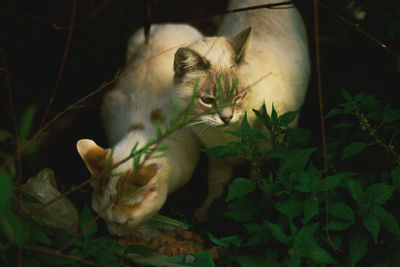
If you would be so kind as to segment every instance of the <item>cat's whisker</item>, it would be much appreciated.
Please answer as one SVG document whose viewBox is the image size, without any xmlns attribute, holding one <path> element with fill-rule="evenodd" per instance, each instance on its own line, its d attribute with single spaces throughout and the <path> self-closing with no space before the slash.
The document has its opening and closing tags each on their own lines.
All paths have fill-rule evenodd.
<svg viewBox="0 0 400 267">
<path fill-rule="evenodd" d="M 198 120 L 200 121 L 195 121 L 191 123 L 190 123 L 185 127 L 188 127 L 200 124 L 205 123 L 205 121 L 203 120 Z"/>
</svg>

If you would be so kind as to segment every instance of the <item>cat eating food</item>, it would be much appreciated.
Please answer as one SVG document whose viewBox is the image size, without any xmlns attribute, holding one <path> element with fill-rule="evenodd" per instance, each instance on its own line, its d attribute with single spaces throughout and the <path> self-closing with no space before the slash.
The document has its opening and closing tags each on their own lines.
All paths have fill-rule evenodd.
<svg viewBox="0 0 400 267">
<path fill-rule="evenodd" d="M 142 148 L 150 138 L 156 138 L 156 124 L 162 113 L 167 119 L 171 116 L 173 104 L 170 93 L 173 77 L 173 69 L 172 65 L 175 52 L 179 46 L 187 45 L 203 37 L 197 30 L 187 25 L 171 24 L 152 27 L 149 43 L 145 44 L 143 29 L 136 32 L 129 40 L 126 65 L 122 74 L 115 88 L 104 97 L 102 115 L 105 130 L 110 144 L 114 146 L 114 150 L 104 149 L 88 138 L 77 141 L 77 150 L 93 176 L 100 173 L 108 166 L 113 166 L 129 156 L 136 143 L 138 149 Z M 156 213 L 163 206 L 168 194 L 176 190 L 189 180 L 197 164 L 199 156 L 199 144 L 198 139 L 188 127 L 173 133 L 171 137 L 179 140 L 178 142 L 165 139 L 160 145 L 170 145 L 162 158 L 151 158 L 138 170 L 133 169 L 134 164 L 132 158 L 116 167 L 112 172 L 121 175 L 108 177 L 101 177 L 93 181 L 92 207 L 106 222 L 108 230 L 113 234 L 122 235 L 134 232 L 138 225 Z"/>
<path fill-rule="evenodd" d="M 226 131 L 238 131 L 241 121 L 246 113 L 250 126 L 256 126 L 256 118 L 251 109 L 259 109 L 264 103 L 270 112 L 273 105 L 278 114 L 299 110 L 304 101 L 309 79 L 310 67 L 305 29 L 301 18 L 295 7 L 285 9 L 262 9 L 230 14 L 226 15 L 219 31 L 219 37 L 208 37 L 177 50 L 174 61 L 174 85 L 172 89 L 173 98 L 183 105 L 189 101 L 194 84 L 200 77 L 194 112 L 198 117 L 191 127 L 200 139 L 204 146 L 208 148 L 225 144 L 237 138 L 224 132 Z M 209 157 L 209 169 L 208 173 L 209 193 L 201 208 L 196 211 L 196 217 L 201 220 L 206 219 L 208 209 L 213 200 L 222 193 L 224 185 L 228 182 L 232 175 L 232 166 L 237 160 L 223 160 Z M 232 1 L 229 9 L 281 2 L 274 0 L 267 1 L 257 0 L 246 0 L 244 1 Z M 295 122 L 290 126 L 295 126 Z"/>
</svg>

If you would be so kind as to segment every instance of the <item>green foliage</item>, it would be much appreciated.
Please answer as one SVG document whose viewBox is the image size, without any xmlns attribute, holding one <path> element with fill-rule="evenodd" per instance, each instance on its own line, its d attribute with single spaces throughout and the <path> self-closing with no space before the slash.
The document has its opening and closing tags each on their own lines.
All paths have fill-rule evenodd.
<svg viewBox="0 0 400 267">
<path fill-rule="evenodd" d="M 320 137 L 307 129 L 289 128 L 298 115 L 297 111 L 281 114 L 264 106 L 253 112 L 265 129 L 252 128 L 246 115 L 239 130 L 226 133 L 238 138 L 224 146 L 210 148 L 204 151 L 218 158 L 240 157 L 250 162 L 251 172 L 248 177 L 242 174 L 231 181 L 224 199 L 225 209 L 218 212 L 226 217 L 223 223 L 235 229 L 235 234 L 220 238 L 219 242 L 230 249 L 228 260 L 236 261 L 240 266 L 397 266 L 400 258 L 399 200 L 400 183 L 399 134 L 400 109 L 379 101 L 368 93 L 357 94 L 342 90 L 344 102 L 326 114 L 328 130 L 328 178 L 324 174 Z M 13 66 L 22 64 L 2 64 L 4 73 L 10 74 L 16 105 L 18 136 L 13 136 L 14 130 L 6 129 L 8 121 L 0 126 L 0 155 L 2 167 L 0 171 L 0 266 L 16 266 L 17 250 L 22 247 L 22 266 L 85 266 L 76 261 L 40 252 L 28 251 L 24 246 L 56 251 L 74 238 L 71 234 L 53 233 L 30 218 L 21 222 L 17 215 L 17 181 L 16 138 L 19 138 L 23 158 L 33 150 L 27 148 L 35 127 L 36 109 L 41 104 L 47 104 L 49 90 L 35 90 L 43 86 L 39 80 L 31 81 L 29 77 L 43 77 L 43 68 L 36 68 L 38 73 L 28 73 L 26 82 L 20 82 L 18 71 L 13 71 Z M 333 52 L 335 44 L 342 47 L 336 64 L 326 56 L 322 61 L 333 68 L 322 69 L 325 92 L 324 104 L 332 105 L 337 99 L 339 86 L 355 92 L 362 90 L 366 92 L 386 90 L 379 96 L 389 98 L 396 93 L 391 78 L 400 73 L 400 60 L 384 56 L 372 42 L 363 46 L 358 38 L 349 52 L 347 42 L 354 41 L 345 30 L 326 16 L 331 26 L 339 28 L 340 38 L 328 34 L 321 55 L 326 51 Z M 122 247 L 108 236 L 101 236 L 95 223 L 79 239 L 62 253 L 108 266 L 145 265 L 150 266 L 166 266 L 189 265 L 190 257 L 181 256 L 170 258 L 160 256 L 148 257 L 155 250 L 141 246 Z M 389 48 L 395 48 L 398 43 L 400 10 L 398 1 L 385 2 L 374 0 L 352 2 L 327 0 L 327 5 L 333 7 L 346 6 L 346 12 L 352 12 L 359 6 L 367 12 L 367 19 L 356 23 Z M 195 101 L 194 93 L 189 106 L 181 112 L 175 102 L 172 116 L 157 121 L 157 133 L 143 147 L 135 146 L 131 154 L 136 171 L 146 159 L 162 156 L 167 147 L 159 144 L 156 140 L 169 139 L 178 141 L 170 136 L 172 132 L 190 123 Z M 94 217 L 87 205 L 82 207 L 78 230 L 84 230 Z M 34 101 L 44 92 L 43 103 L 24 106 L 19 95 L 23 92 L 35 93 Z M 198 266 L 215 266 L 209 254 L 204 252 L 192 255 L 200 259 Z M 32 172 L 27 165 L 32 164 L 31 159 L 42 161 L 35 156 L 23 161 L 23 176 Z M 4 52 L 6 60 L 12 59 L 13 54 L 30 54 L 23 51 Z M 217 82 L 216 101 L 221 98 L 222 90 L 219 76 Z M 38 203 L 31 195 L 22 193 L 22 199 L 27 202 Z M 49 32 L 34 27 L 36 35 L 18 34 L 24 38 Z M 356 54 L 355 61 L 360 63 L 352 67 L 347 58 L 352 53 Z M 24 17 L 13 14 L 5 17 L 29 23 Z M 237 78 L 227 96 L 235 95 L 238 84 Z M 68 107 L 67 111 L 83 106 L 84 100 Z M 129 259 L 128 254 L 143 255 L 143 258 Z M 369 75 L 380 84 L 369 85 Z M 73 68 L 84 72 L 89 65 L 79 63 L 83 69 Z M 346 78 L 358 76 L 363 78 L 349 82 Z M 68 60 L 73 65 L 73 55 L 78 53 L 70 53 Z M 19 86 L 33 85 L 29 91 Z M 121 75 L 118 68 L 114 81 Z M 75 88 L 65 84 L 59 88 Z M 110 157 L 106 167 L 112 167 Z M 68 102 L 67 93 L 61 98 Z M 121 16 L 124 12 L 120 11 L 118 18 L 132 16 Z M 82 44 L 92 46 L 85 39 Z M 379 74 L 387 80 L 378 80 Z M 103 72 L 104 64 L 98 64 Z M 106 180 L 111 175 L 103 175 Z M 88 56 L 89 61 L 97 62 Z M 49 27 L 42 23 L 40 27 Z M 393 104 L 398 105 L 394 97 Z M 114 26 L 107 24 L 111 30 Z"/>
<path fill-rule="evenodd" d="M 220 146 L 204 150 L 209 154 L 218 158 L 240 157 L 250 161 L 252 176 L 233 179 L 227 190 L 225 216 L 239 223 L 243 234 L 229 237 L 232 253 L 231 260 L 238 262 L 242 266 L 256 266 L 268 262 L 268 266 L 282 265 L 297 266 L 318 266 L 327 264 L 353 266 L 360 262 L 377 262 L 371 255 L 381 249 L 370 245 L 386 244 L 392 242 L 397 245 L 383 248 L 394 253 L 399 249 L 400 231 L 398 220 L 399 214 L 389 210 L 396 203 L 400 180 L 399 156 L 394 149 L 398 144 L 394 138 L 386 139 L 386 135 L 398 131 L 393 125 L 400 120 L 398 110 L 382 104 L 371 95 L 363 94 L 353 96 L 348 92 L 342 91 L 346 102 L 328 113 L 327 118 L 341 117 L 340 122 L 332 125 L 336 131 L 349 130 L 358 135 L 341 135 L 340 142 L 335 141 L 333 152 L 329 156 L 330 176 L 324 177 L 324 171 L 315 166 L 322 166 L 320 150 L 309 145 L 311 133 L 307 130 L 287 127 L 296 119 L 297 111 L 279 115 L 272 106 L 270 114 L 264 105 L 260 110 L 253 110 L 263 129 L 252 128 L 245 115 L 240 127 L 240 131 L 227 133 L 238 138 L 224 146 Z M 384 170 L 371 172 L 361 168 L 353 168 L 348 162 L 364 161 L 372 149 L 389 158 Z M 355 129 L 341 128 L 345 121 Z M 266 260 L 266 251 L 274 254 Z M 346 253 L 335 253 L 339 248 Z M 328 189 L 328 203 L 326 198 Z M 326 228 L 330 234 L 326 235 Z"/>
</svg>

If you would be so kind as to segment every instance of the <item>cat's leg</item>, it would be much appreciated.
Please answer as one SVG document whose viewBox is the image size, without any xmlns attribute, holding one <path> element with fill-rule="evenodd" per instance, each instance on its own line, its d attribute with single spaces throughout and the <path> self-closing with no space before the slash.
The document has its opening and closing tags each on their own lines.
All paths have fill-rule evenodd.
<svg viewBox="0 0 400 267">
<path fill-rule="evenodd" d="M 208 210 L 213 201 L 223 193 L 224 188 L 232 177 L 232 167 L 233 169 L 232 163 L 226 160 L 218 159 L 209 156 L 208 181 L 208 194 L 206 198 L 201 207 L 196 210 L 194 216 L 200 221 L 207 221 Z"/>
</svg>

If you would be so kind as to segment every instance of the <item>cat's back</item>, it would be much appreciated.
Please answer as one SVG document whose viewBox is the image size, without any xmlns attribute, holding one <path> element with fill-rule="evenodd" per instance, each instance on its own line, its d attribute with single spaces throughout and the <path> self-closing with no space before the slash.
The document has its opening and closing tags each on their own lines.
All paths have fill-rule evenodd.
<svg viewBox="0 0 400 267">
<path fill-rule="evenodd" d="M 308 52 L 306 31 L 301 16 L 295 7 L 284 6 L 284 8 L 274 8 L 272 9 L 264 8 L 241 12 L 234 13 L 226 15 L 219 29 L 219 35 L 230 37 L 234 35 L 238 32 L 251 26 L 253 30 L 253 36 L 252 41 L 255 46 L 259 45 L 263 45 L 276 53 L 284 55 L 289 53 L 288 58 L 292 59 L 301 56 L 308 57 Z M 278 3 L 282 3 L 282 0 L 231 0 L 228 9 L 234 9 L 262 5 Z M 299 54 L 298 50 L 302 51 Z"/>
<path fill-rule="evenodd" d="M 168 94 L 165 89 L 171 85 L 173 74 L 173 60 L 175 52 L 179 47 L 187 45 L 203 37 L 197 30 L 190 26 L 185 24 L 163 24 L 161 25 L 155 25 L 151 27 L 151 32 L 148 43 L 145 42 L 145 37 L 143 28 L 139 30 L 129 39 L 127 49 L 127 61 L 124 68 L 125 76 L 120 79 L 117 89 L 126 90 L 128 94 L 146 92 L 145 98 L 149 92 L 153 95 L 162 96 Z"/>
<path fill-rule="evenodd" d="M 113 145 L 125 136 L 132 124 L 138 123 L 147 124 L 151 111 L 163 106 L 172 106 L 169 99 L 170 95 L 169 91 L 173 80 L 173 61 L 175 52 L 180 46 L 184 46 L 202 38 L 201 34 L 191 26 L 182 24 L 165 24 L 152 26 L 149 41 L 146 45 L 143 28 L 139 30 L 128 40 L 126 63 L 118 81 L 114 89 L 104 96 L 102 107 L 102 114 L 103 124 L 108 140 Z"/>
</svg>

